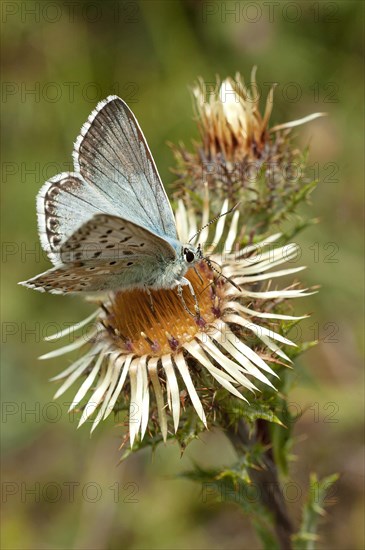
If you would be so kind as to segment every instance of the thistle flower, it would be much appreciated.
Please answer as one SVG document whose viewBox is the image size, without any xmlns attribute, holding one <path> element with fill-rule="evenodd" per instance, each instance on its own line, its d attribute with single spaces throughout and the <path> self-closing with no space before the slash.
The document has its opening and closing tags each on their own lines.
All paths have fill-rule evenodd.
<svg viewBox="0 0 365 550">
<path fill-rule="evenodd" d="M 291 129 L 325 114 L 315 113 L 301 119 L 269 127 L 269 123 L 273 107 L 274 85 L 269 92 L 266 101 L 263 116 L 260 111 L 260 95 L 256 80 L 256 67 L 252 69 L 250 86 L 246 86 L 239 72 L 234 79 L 228 78 L 221 82 L 218 77 L 215 86 L 200 79 L 192 89 L 196 118 L 201 140 L 193 143 L 193 152 L 186 149 L 184 145 L 171 146 L 177 163 L 177 169 L 173 171 L 178 175 L 176 197 L 183 198 L 186 203 L 206 182 L 211 192 L 211 210 L 213 215 L 217 214 L 224 198 L 228 197 L 231 203 L 241 202 L 241 211 L 247 221 L 247 232 L 254 230 L 264 234 L 268 228 L 282 221 L 301 199 L 312 189 L 311 184 L 305 173 L 305 155 L 291 143 Z"/>
<path fill-rule="evenodd" d="M 221 83 L 218 78 L 216 85 L 211 89 L 201 78 L 193 89 L 193 94 L 199 129 L 203 144 L 204 152 L 207 158 L 214 158 L 221 153 L 227 161 L 240 160 L 246 156 L 257 157 L 269 137 L 267 127 L 273 105 L 273 87 L 270 91 L 266 103 L 265 114 L 261 116 L 259 108 L 259 97 L 255 77 L 255 71 L 253 69 L 251 87 L 246 87 L 240 75 L 236 74 L 236 79 L 228 78 Z"/>
<path fill-rule="evenodd" d="M 153 311 L 147 293 L 139 290 L 109 294 L 92 316 L 77 325 L 50 338 L 59 338 L 78 330 L 95 319 L 93 328 L 86 337 L 81 337 L 62 348 L 43 355 L 43 359 L 59 356 L 78 349 L 86 350 L 84 354 L 53 380 L 64 380 L 55 397 L 60 397 L 75 381 L 83 381 L 72 402 L 70 410 L 78 408 L 91 389 L 91 393 L 83 407 L 80 426 L 95 413 L 91 431 L 121 404 L 129 403 L 129 431 L 131 446 L 139 433 L 142 439 L 148 427 L 159 424 L 163 439 L 167 438 L 169 427 L 177 431 L 183 407 L 193 407 L 204 426 L 208 425 L 206 413 L 213 401 L 215 388 L 220 386 L 241 400 L 254 399 L 258 389 L 255 384 L 262 383 L 274 389 L 273 380 L 277 375 L 261 355 L 264 347 L 267 355 L 277 356 L 286 363 L 291 363 L 281 347 L 296 345 L 274 330 L 270 324 L 278 320 L 291 320 L 299 318 L 269 312 L 265 308 L 274 301 L 305 296 L 306 290 L 294 287 L 281 290 L 269 290 L 269 282 L 275 278 L 296 273 L 304 268 L 298 267 L 269 271 L 294 258 L 297 253 L 296 246 L 272 247 L 281 235 L 277 234 L 259 243 L 240 248 L 236 246 L 240 213 L 236 211 L 229 222 L 226 216 L 219 218 L 211 244 L 205 247 L 205 253 L 210 255 L 211 263 L 200 262 L 195 273 L 191 268 L 187 275 L 198 295 L 201 315 L 194 318 L 185 311 L 175 289 L 152 291 Z M 180 200 L 175 214 L 180 238 L 185 242 L 196 232 L 197 222 L 196 214 Z M 203 223 L 210 218 L 209 197 L 206 193 L 203 211 Z M 200 233 L 199 242 L 209 243 L 209 226 Z M 193 309 L 194 303 L 190 293 L 184 290 L 184 297 L 189 308 Z M 222 213 L 227 210 L 228 200 L 222 204 Z M 256 344 L 252 346 L 250 334 L 254 335 Z M 252 307 L 253 302 L 258 304 L 257 310 Z M 221 271 L 232 283 L 217 272 Z M 215 261 L 220 268 L 214 270 Z"/>
</svg>

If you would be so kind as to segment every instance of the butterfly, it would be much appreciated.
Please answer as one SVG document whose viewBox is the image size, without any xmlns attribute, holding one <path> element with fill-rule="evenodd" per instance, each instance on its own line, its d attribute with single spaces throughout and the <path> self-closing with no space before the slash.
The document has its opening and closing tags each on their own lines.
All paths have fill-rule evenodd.
<svg viewBox="0 0 365 550">
<path fill-rule="evenodd" d="M 149 289 L 171 289 L 176 287 L 182 299 L 182 286 L 188 285 L 198 307 L 193 287 L 185 275 L 187 271 L 203 258 L 201 247 L 181 243 L 178 237 L 173 212 L 146 140 L 134 115 L 125 102 L 117 96 L 113 95 L 100 102 L 90 115 L 74 145 L 74 172 L 58 174 L 43 185 L 37 197 L 38 226 L 41 243 L 53 264 L 53 268 L 19 284 L 39 291 L 60 294 L 85 292 L 116 291 L 140 288 L 150 293 Z"/>
</svg>

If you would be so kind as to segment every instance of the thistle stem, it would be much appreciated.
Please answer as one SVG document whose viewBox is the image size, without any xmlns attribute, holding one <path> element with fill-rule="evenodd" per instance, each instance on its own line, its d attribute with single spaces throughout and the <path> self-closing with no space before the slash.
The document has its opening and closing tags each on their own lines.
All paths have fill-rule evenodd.
<svg viewBox="0 0 365 550">
<path fill-rule="evenodd" d="M 261 503 L 268 511 L 272 517 L 276 536 L 281 550 L 292 550 L 291 536 L 293 533 L 293 529 L 284 498 L 280 488 L 277 469 L 270 445 L 260 458 L 260 464 L 255 468 L 250 468 L 249 473 L 252 481 L 260 491 L 259 491 Z M 260 443 L 267 445 L 270 441 L 270 437 L 267 427 L 267 423 L 259 419 L 256 423 L 256 431 L 255 435 L 250 435 L 247 424 L 240 418 L 237 424 L 233 425 L 227 422 L 228 427 L 226 433 L 237 453 L 239 457 L 255 444 Z"/>
</svg>

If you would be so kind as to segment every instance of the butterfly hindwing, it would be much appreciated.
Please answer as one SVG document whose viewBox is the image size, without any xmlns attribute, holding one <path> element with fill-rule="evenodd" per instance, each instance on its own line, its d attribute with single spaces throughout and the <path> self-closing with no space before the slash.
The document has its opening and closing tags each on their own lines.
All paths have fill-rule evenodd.
<svg viewBox="0 0 365 550">
<path fill-rule="evenodd" d="M 45 291 L 56 294 L 64 294 L 82 292 L 99 292 L 109 290 L 113 288 L 121 290 L 136 287 L 141 287 L 141 279 L 143 280 L 145 270 L 148 264 L 139 258 L 121 258 L 123 259 L 98 262 L 75 262 L 56 268 L 47 271 L 29 280 L 22 283 L 26 287 L 43 292 Z"/>
<path fill-rule="evenodd" d="M 176 253 L 174 249 L 166 240 L 131 222 L 118 217 L 105 214 L 98 214 L 86 222 L 59 247 L 59 256 L 62 261 L 61 265 L 23 283 L 26 286 L 37 290 L 63 294 L 86 291 L 90 292 L 117 289 L 121 290 L 131 288 L 152 285 L 157 274 L 170 262 L 176 259 Z"/>
</svg>

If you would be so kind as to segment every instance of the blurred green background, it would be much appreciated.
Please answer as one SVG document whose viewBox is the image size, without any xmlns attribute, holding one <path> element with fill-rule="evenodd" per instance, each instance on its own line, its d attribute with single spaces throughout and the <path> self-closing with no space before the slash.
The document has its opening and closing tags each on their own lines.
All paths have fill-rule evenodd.
<svg viewBox="0 0 365 550">
<path fill-rule="evenodd" d="M 51 402 L 56 387 L 47 381 L 67 364 L 68 358 L 42 363 L 36 357 L 55 347 L 41 339 L 67 322 L 77 322 L 92 310 L 81 299 L 40 294 L 15 285 L 51 266 L 41 254 L 37 236 L 35 196 L 46 178 L 71 168 L 71 148 L 83 122 L 99 100 L 114 92 L 124 98 L 135 112 L 146 135 L 167 188 L 174 179 L 172 155 L 165 141 L 189 141 L 197 135 L 188 88 L 199 74 L 209 83 L 240 71 L 249 82 L 252 65 L 258 65 L 258 81 L 265 98 L 271 82 L 277 82 L 272 123 L 280 123 L 322 110 L 330 115 L 297 129 L 299 147 L 310 145 L 310 165 L 323 181 L 315 192 L 308 214 L 321 222 L 299 236 L 303 263 L 310 267 L 301 278 L 308 284 L 321 284 L 321 292 L 300 304 L 300 311 L 313 311 L 312 318 L 304 323 L 302 337 L 319 337 L 320 344 L 302 357 L 296 366 L 297 382 L 289 402 L 304 413 L 297 425 L 291 477 L 298 485 L 298 495 L 289 495 L 288 503 L 296 522 L 306 492 L 309 473 L 316 470 L 320 477 L 338 471 L 341 475 L 322 525 L 318 548 L 363 549 L 362 466 L 363 462 L 362 293 L 363 129 L 363 2 L 242 2 L 150 1 L 65 2 L 2 2 L 2 265 L 3 270 L 2 365 L 2 472 L 3 510 L 2 549 L 61 549 L 261 548 L 249 522 L 233 505 L 217 505 L 199 486 L 175 477 L 195 461 L 201 464 L 229 464 L 234 458 L 233 451 L 221 433 L 208 433 L 190 446 L 182 459 L 176 445 L 160 446 L 155 453 L 140 452 L 118 466 L 122 429 L 109 418 L 90 438 L 87 425 L 76 431 L 77 419 L 66 415 L 67 403 L 76 391 L 71 389 L 55 406 Z"/>
</svg>

